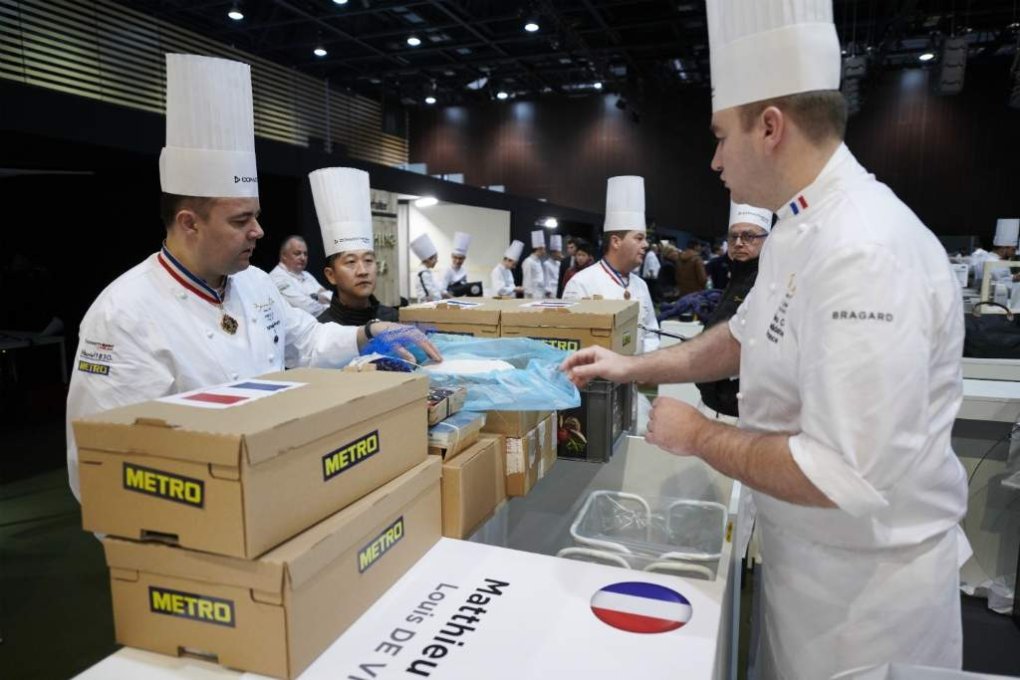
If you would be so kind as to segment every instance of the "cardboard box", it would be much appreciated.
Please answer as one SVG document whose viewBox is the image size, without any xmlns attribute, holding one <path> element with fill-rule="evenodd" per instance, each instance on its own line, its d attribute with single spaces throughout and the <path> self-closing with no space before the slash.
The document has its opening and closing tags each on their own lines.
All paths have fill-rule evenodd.
<svg viewBox="0 0 1020 680">
<path fill-rule="evenodd" d="M 522 438 L 505 437 L 506 485 L 506 492 L 509 497 L 526 496 L 537 481 L 538 469 L 538 460 L 541 449 L 538 437 L 538 426 Z"/>
<path fill-rule="evenodd" d="M 478 442 L 457 456 L 444 462 L 442 468 L 442 508 L 443 536 L 454 538 L 467 538 L 493 512 L 500 500 L 497 485 L 496 474 L 499 469 L 498 460 L 504 455 L 504 451 L 498 448 L 499 440 L 485 439 Z"/>
<path fill-rule="evenodd" d="M 505 437 L 501 435 L 495 435 L 481 434 L 479 440 L 480 442 L 493 441 L 496 450 L 502 454 L 496 456 L 495 484 L 496 490 L 496 506 L 497 508 L 507 500 L 506 455 L 505 457 L 506 446 Z"/>
<path fill-rule="evenodd" d="M 323 369 L 297 369 L 116 409 L 73 422 L 79 451 L 83 525 L 86 530 L 133 539 L 159 540 L 186 548 L 245 558 L 256 557 L 426 460 L 426 377 L 412 374 L 384 372 L 348 373 Z"/>
<path fill-rule="evenodd" d="M 432 329 L 444 333 L 459 334 L 487 338 L 499 337 L 500 320 L 502 307 L 500 301 L 484 298 L 459 298 L 437 302 L 427 302 L 400 308 L 399 317 L 401 323 L 408 323 L 427 329 Z"/>
<path fill-rule="evenodd" d="M 638 329 L 639 303 L 635 300 L 535 300 L 509 305 L 504 302 L 499 326 L 501 337 L 529 337 L 542 340 L 557 348 L 572 351 L 591 346 L 601 346 L 622 354 L 634 354 L 638 349 L 639 336 Z"/>
<path fill-rule="evenodd" d="M 475 443 L 478 439 L 485 417 L 483 413 L 468 412 L 462 411 L 429 428 L 428 433 L 429 455 L 439 455 L 444 461 L 452 458 Z"/>
<path fill-rule="evenodd" d="M 111 573 L 111 586 L 117 643 L 177 656 L 186 654 L 214 660 L 225 666 L 281 678 L 295 678 L 439 540 L 441 528 L 440 461 L 431 458 L 348 507 L 254 561 L 196 552 L 159 544 L 108 538 L 102 539 Z"/>
<path fill-rule="evenodd" d="M 427 400 L 428 406 L 428 425 L 433 426 L 440 422 L 457 413 L 463 408 L 467 394 L 467 389 L 462 387 L 448 388 L 433 387 L 429 389 Z"/>
<path fill-rule="evenodd" d="M 542 439 L 541 453 L 538 463 L 538 479 L 542 479 L 554 465 L 557 457 L 558 439 L 558 423 L 557 412 L 553 412 L 541 425 L 540 432 L 544 435 Z"/>
<path fill-rule="evenodd" d="M 537 427 L 539 422 L 548 417 L 551 411 L 489 411 L 485 413 L 486 417 L 485 423 L 482 428 L 482 433 L 495 434 L 500 434 L 510 437 L 522 438 Z"/>
</svg>

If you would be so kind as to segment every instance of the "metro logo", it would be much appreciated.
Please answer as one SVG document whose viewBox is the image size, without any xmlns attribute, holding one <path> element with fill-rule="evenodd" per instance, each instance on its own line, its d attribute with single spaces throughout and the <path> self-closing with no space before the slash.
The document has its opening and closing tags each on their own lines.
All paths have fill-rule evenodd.
<svg viewBox="0 0 1020 680">
<path fill-rule="evenodd" d="M 145 494 L 199 508 L 204 507 L 204 481 L 127 463 L 123 463 L 123 488 L 130 491 Z"/>
<path fill-rule="evenodd" d="M 380 440 L 378 430 L 374 431 L 323 456 L 322 460 L 323 466 L 323 480 L 326 481 L 342 473 L 379 452 L 380 448 Z"/>
<path fill-rule="evenodd" d="M 150 611 L 160 614 L 191 619 L 202 622 L 231 627 L 235 627 L 235 612 L 234 601 L 150 586 L 148 590 Z"/>
<path fill-rule="evenodd" d="M 540 338 L 534 338 L 551 346 L 556 349 L 564 351 L 576 351 L 580 349 L 580 341 L 575 339 Z"/>
<path fill-rule="evenodd" d="M 402 515 L 367 545 L 358 552 L 358 567 L 359 573 L 363 573 L 375 563 L 404 536 L 404 523 Z"/>
</svg>

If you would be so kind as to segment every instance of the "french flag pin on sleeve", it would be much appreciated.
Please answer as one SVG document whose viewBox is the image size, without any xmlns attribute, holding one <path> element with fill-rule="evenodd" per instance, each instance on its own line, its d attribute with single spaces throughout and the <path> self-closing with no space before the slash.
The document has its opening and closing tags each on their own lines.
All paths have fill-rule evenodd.
<svg viewBox="0 0 1020 680">
<path fill-rule="evenodd" d="M 680 628 L 690 621 L 692 614 L 692 605 L 683 595 L 667 587 L 645 582 L 620 582 L 602 588 L 592 597 L 591 608 L 596 618 L 613 627 L 628 632 L 648 634 L 669 632 Z"/>
</svg>

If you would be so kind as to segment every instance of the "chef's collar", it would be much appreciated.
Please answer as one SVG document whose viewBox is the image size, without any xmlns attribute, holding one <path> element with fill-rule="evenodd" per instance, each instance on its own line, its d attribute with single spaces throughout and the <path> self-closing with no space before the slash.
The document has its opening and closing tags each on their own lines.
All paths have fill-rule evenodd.
<svg viewBox="0 0 1020 680">
<path fill-rule="evenodd" d="M 801 216 L 820 202 L 833 183 L 844 177 L 845 172 L 860 167 L 849 150 L 845 143 L 841 143 L 813 182 L 807 187 L 799 192 L 775 212 L 780 222 L 791 217 Z"/>
<path fill-rule="evenodd" d="M 172 255 L 164 243 L 157 257 L 160 263 L 175 281 L 194 294 L 213 305 L 221 305 L 225 297 L 227 288 L 229 284 L 229 277 L 226 277 L 222 294 L 210 286 L 199 277 L 191 272 Z"/>
</svg>

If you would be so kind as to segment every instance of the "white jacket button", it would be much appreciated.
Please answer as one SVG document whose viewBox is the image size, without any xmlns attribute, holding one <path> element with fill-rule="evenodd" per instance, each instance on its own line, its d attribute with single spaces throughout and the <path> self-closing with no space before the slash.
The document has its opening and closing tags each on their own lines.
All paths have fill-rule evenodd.
<svg viewBox="0 0 1020 680">
<path fill-rule="evenodd" d="M 211 331 L 207 331 L 207 335 L 206 333 L 208 339 L 212 339 L 214 337 L 214 333 Z"/>
<path fill-rule="evenodd" d="M 743 395 L 742 392 L 738 392 L 736 395 L 736 397 L 738 400 L 742 400 L 743 399 Z"/>
<path fill-rule="evenodd" d="M 748 344 L 750 348 L 754 348 L 755 347 L 757 343 L 756 339 L 752 338 L 748 340 Z"/>
</svg>

